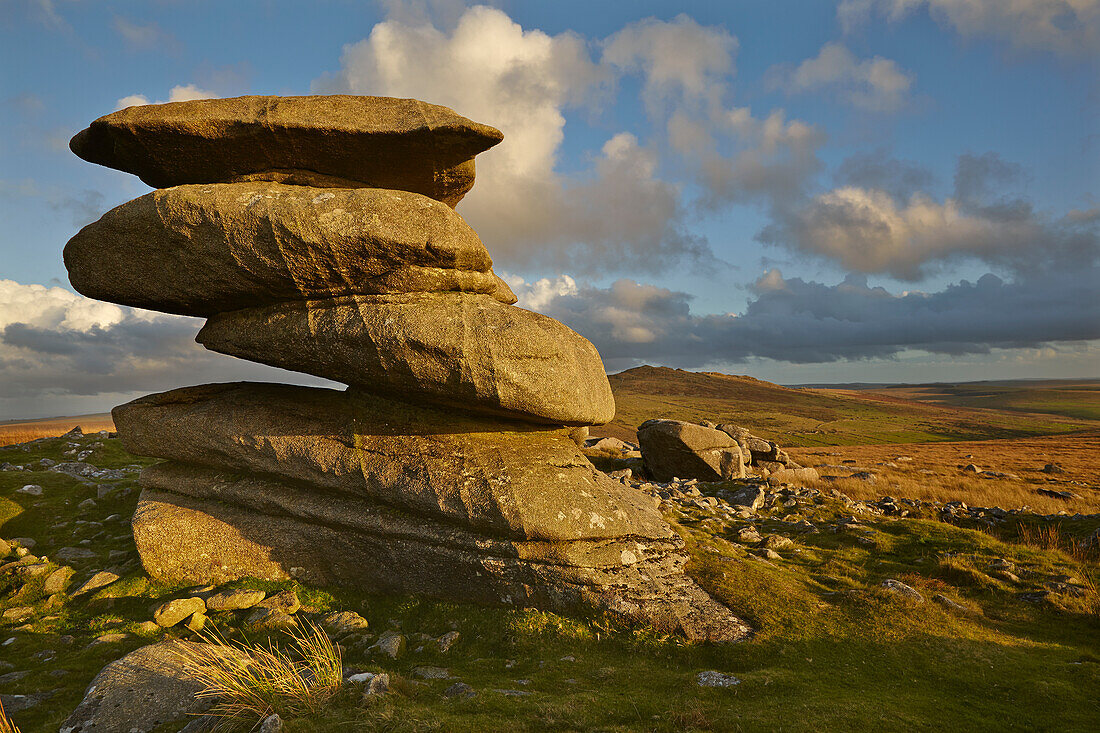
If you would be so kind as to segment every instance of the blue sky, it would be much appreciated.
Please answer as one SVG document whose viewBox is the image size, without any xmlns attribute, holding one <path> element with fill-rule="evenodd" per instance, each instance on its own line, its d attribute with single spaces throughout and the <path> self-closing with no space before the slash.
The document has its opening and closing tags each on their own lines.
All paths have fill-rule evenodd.
<svg viewBox="0 0 1100 733">
<path fill-rule="evenodd" d="M 506 142 L 479 158 L 479 182 L 457 210 L 473 224 L 526 307 L 558 317 L 595 342 L 612 372 L 643 362 L 744 373 L 780 382 L 917 381 L 1096 375 L 1096 339 L 1100 338 L 1100 279 L 1096 274 L 1100 215 L 1100 0 L 841 0 L 837 2 L 508 2 L 477 6 L 454 2 L 104 2 L 7 0 L 0 16 L 0 217 L 0 418 L 97 411 L 139 392 L 206 380 L 290 377 L 203 351 L 191 342 L 199 322 L 92 303 L 71 293 L 60 255 L 65 241 L 108 209 L 150 190 L 133 176 L 85 163 L 66 149 L 71 134 L 123 104 L 246 94 L 360 93 L 424 98 L 503 129 Z"/>
</svg>

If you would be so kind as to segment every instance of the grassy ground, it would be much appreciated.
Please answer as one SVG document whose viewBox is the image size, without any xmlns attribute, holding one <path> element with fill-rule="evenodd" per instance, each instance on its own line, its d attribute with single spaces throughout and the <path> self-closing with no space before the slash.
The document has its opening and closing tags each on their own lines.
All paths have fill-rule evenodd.
<svg viewBox="0 0 1100 733">
<path fill-rule="evenodd" d="M 347 668 L 392 674 L 396 693 L 364 700 L 354 687 L 339 694 L 321 717 L 286 720 L 286 731 L 473 731 L 902 730 L 1095 730 L 1100 720 L 1100 601 L 1091 582 L 1100 579 L 1095 555 L 1072 557 L 1066 546 L 1023 542 L 1016 525 L 959 527 L 925 517 L 863 519 L 866 530 L 833 532 L 836 518 L 852 511 L 839 501 L 790 500 L 763 512 L 762 531 L 781 531 L 795 540 L 778 561 L 764 561 L 732 541 L 739 526 L 686 509 L 669 513 L 690 544 L 693 576 L 758 630 L 749 642 L 728 646 L 695 645 L 646 631 L 621 628 L 601 617 L 571 618 L 531 611 L 496 609 L 248 581 L 238 586 L 296 589 L 308 611 L 355 610 L 371 621 L 370 635 L 341 639 Z M 139 566 L 127 523 L 136 499 L 134 479 L 89 483 L 36 469 L 30 472 L 0 472 L 0 537 L 34 537 L 34 554 L 51 556 L 63 547 L 91 548 L 95 557 L 71 562 L 80 583 L 94 571 L 114 566 L 124 578 L 101 591 L 47 608 L 39 577 L 22 586 L 0 574 L 0 610 L 30 606 L 33 615 L 0 628 L 0 659 L 24 677 L 0 679 L 0 694 L 52 694 L 45 702 L 13 716 L 25 731 L 56 731 L 102 665 L 166 633 L 144 629 L 152 605 L 182 591 L 152 583 Z M 103 444 L 86 460 L 105 469 L 145 462 L 124 453 L 114 440 L 87 438 L 81 445 Z M 397 628 L 410 639 L 409 650 L 395 660 L 367 651 L 373 634 Z M 0 450 L 0 460 L 26 465 L 44 457 L 59 461 L 67 445 L 48 441 L 32 451 Z M 1020 594 L 1041 589 L 1060 576 L 1073 576 L 1084 590 L 1078 595 L 1053 593 L 1040 602 L 1028 602 Z M 705 669 L 733 673 L 742 683 L 727 689 L 701 689 L 694 676 Z M 1097 518 L 1059 523 L 1062 538 L 1086 538 L 1100 523 Z M 926 599 L 921 605 L 880 588 L 887 577 L 913 585 Z M 1014 564 L 1019 582 L 995 578 L 988 563 L 1001 558 Z M 241 614 L 221 613 L 211 620 L 230 635 L 240 636 Z M 478 691 L 472 699 L 446 699 L 442 691 L 459 679 Z M 414 675 L 418 665 L 447 667 L 450 679 L 422 681 Z M 424 639 L 455 630 L 462 636 L 447 654 Z M 821 531 L 796 535 L 788 529 L 796 517 L 809 519 Z M 972 612 L 952 611 L 931 600 L 937 592 L 966 605 Z M 25 483 L 43 486 L 41 498 L 15 492 Z M 96 500 L 99 483 L 123 490 Z M 95 644 L 104 634 L 126 634 L 120 638 Z"/>
<path fill-rule="evenodd" d="M 659 417 L 697 422 L 704 419 L 720 422 L 730 422 L 750 428 L 756 434 L 774 440 L 785 446 L 816 446 L 1002 439 L 1057 434 L 1100 428 L 1096 416 L 1022 413 L 924 402 L 871 392 L 792 389 L 747 377 L 685 371 L 645 366 L 609 376 L 616 400 L 617 414 L 612 424 L 592 429 L 592 434 L 634 440 L 637 426 L 646 419 Z"/>
<path fill-rule="evenodd" d="M 110 413 L 103 413 L 89 415 L 6 422 L 0 422 L 0 446 L 22 443 L 40 438 L 59 435 L 79 426 L 86 434 L 102 430 L 114 431 L 114 425 Z"/>
<path fill-rule="evenodd" d="M 1016 382 L 985 382 L 954 384 L 911 385 L 892 387 L 870 387 L 865 392 L 942 405 L 1037 414 L 1043 413 L 1077 419 L 1100 420 L 1100 380 L 1028 380 Z"/>
</svg>

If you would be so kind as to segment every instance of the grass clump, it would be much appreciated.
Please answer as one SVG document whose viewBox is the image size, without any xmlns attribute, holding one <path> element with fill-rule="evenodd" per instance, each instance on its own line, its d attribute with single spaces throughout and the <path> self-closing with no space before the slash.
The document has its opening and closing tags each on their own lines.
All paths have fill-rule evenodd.
<svg viewBox="0 0 1100 733">
<path fill-rule="evenodd" d="M 188 675 L 204 686 L 197 696 L 216 701 L 208 714 L 225 719 L 226 727 L 241 722 L 257 722 L 272 714 L 292 717 L 316 714 L 339 690 L 343 677 L 341 652 L 321 629 L 308 621 L 302 629 L 287 630 L 290 641 L 284 650 L 269 640 L 266 645 L 227 640 L 216 631 L 197 635 L 206 643 L 182 645 L 177 651 L 182 666 Z"/>
</svg>

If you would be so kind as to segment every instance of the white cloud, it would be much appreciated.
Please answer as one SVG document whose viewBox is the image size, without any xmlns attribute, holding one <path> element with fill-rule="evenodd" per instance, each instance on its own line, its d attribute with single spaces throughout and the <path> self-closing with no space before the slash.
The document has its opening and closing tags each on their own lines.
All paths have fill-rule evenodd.
<svg viewBox="0 0 1100 733">
<path fill-rule="evenodd" d="M 804 61 L 796 67 L 774 67 L 766 73 L 770 87 L 784 89 L 789 94 L 812 92 L 827 92 L 840 94 L 842 99 L 853 106 L 867 111 L 888 112 L 896 111 L 906 104 L 913 77 L 902 69 L 892 60 L 876 56 L 870 59 L 858 59 L 843 43 L 831 42 L 824 45 L 817 56 Z"/>
<path fill-rule="evenodd" d="M 116 103 L 116 110 L 122 109 L 131 106 L 154 104 L 163 104 L 167 102 L 176 102 L 218 98 L 218 94 L 199 88 L 193 84 L 178 85 L 171 88 L 167 100 L 158 100 L 152 103 L 146 96 L 138 94 L 129 95 L 119 99 Z"/>
<path fill-rule="evenodd" d="M 922 8 L 927 8 L 931 16 L 942 25 L 948 26 L 964 37 L 990 37 L 1006 41 L 1015 48 L 1049 51 L 1066 56 L 1085 56 L 1100 50 L 1100 0 L 842 0 L 838 7 L 838 17 L 844 30 L 850 31 L 866 22 L 873 15 L 879 15 L 894 23 Z"/>
<path fill-rule="evenodd" d="M 905 201 L 885 190 L 848 184 L 820 194 L 797 206 L 776 212 L 776 219 L 757 236 L 762 241 L 833 260 L 852 271 L 867 273 L 886 273 L 903 280 L 919 280 L 927 274 L 928 266 L 965 258 L 980 260 L 992 266 L 1020 271 L 1038 268 L 1093 268 L 1100 259 L 1100 222 L 1070 215 L 1056 219 L 1035 210 L 1030 201 L 1005 194 L 1024 176 L 1020 167 L 990 154 L 960 156 L 956 170 L 954 194 L 939 201 L 922 192 L 914 192 Z M 886 166 L 884 170 L 862 171 L 873 176 L 891 177 L 898 172 L 913 174 L 903 166 Z"/>
<path fill-rule="evenodd" d="M 734 61 L 739 45 L 737 38 L 723 28 L 701 25 L 684 13 L 667 22 L 651 18 L 632 23 L 604 41 L 603 61 L 629 73 L 641 73 L 644 80 L 642 95 L 647 105 L 654 111 L 671 100 L 681 103 L 704 102 L 719 104 L 726 77 L 734 73 Z"/>
<path fill-rule="evenodd" d="M 143 50 L 158 49 L 162 51 L 174 51 L 178 49 L 179 45 L 175 37 L 161 29 L 157 23 L 153 22 L 146 24 L 137 23 L 121 16 L 115 16 L 113 23 L 114 29 L 122 38 L 127 47 L 133 50 Z"/>
<path fill-rule="evenodd" d="M 11 280 L 0 280 L 0 417 L 40 416 L 60 411 L 72 414 L 64 405 L 75 396 L 114 395 L 119 402 L 143 392 L 168 389 L 188 384 L 249 378 L 319 384 L 319 380 L 208 352 L 193 341 L 202 320 L 121 307 L 79 296 L 63 288 L 21 284 Z M 107 405 L 99 404 L 89 409 L 101 409 Z"/>
<path fill-rule="evenodd" d="M 374 26 L 368 38 L 345 47 L 339 73 L 316 81 L 317 91 L 414 97 L 449 106 L 465 116 L 500 128 L 505 141 L 477 158 L 478 182 L 458 207 L 503 267 L 518 267 L 536 263 L 554 267 L 580 264 L 595 270 L 611 268 L 654 272 L 682 258 L 709 257 L 705 243 L 682 233 L 679 189 L 657 177 L 655 154 L 629 133 L 609 137 L 587 171 L 565 176 L 557 168 L 568 108 L 587 105 L 613 77 L 609 69 L 593 62 L 584 39 L 568 32 L 552 36 L 537 30 L 525 30 L 500 10 L 477 5 L 462 12 L 452 30 L 446 32 L 423 20 L 388 20 Z"/>
</svg>

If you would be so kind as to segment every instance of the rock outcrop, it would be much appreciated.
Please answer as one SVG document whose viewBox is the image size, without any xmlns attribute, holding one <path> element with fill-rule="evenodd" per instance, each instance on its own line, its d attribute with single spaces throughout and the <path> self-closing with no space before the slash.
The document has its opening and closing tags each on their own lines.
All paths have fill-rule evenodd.
<svg viewBox="0 0 1100 733">
<path fill-rule="evenodd" d="M 133 173 L 155 189 L 181 185 L 250 181 L 272 181 L 327 188 L 368 187 L 411 191 L 435 198 L 453 207 L 474 184 L 474 157 L 504 139 L 497 129 L 468 120 L 447 108 L 411 99 L 362 96 L 328 95 L 296 97 L 250 96 L 129 107 L 97 119 L 69 142 L 73 152 L 87 161 Z"/>
<path fill-rule="evenodd" d="M 253 383 L 204 385 L 143 397 L 113 411 L 120 438 L 130 452 L 166 459 L 142 472 L 143 491 L 133 521 L 135 541 L 147 572 L 162 581 L 200 583 L 250 576 L 352 586 L 376 592 L 408 593 L 464 601 L 524 605 L 560 611 L 591 607 L 699 640 L 740 640 L 749 628 L 686 576 L 684 544 L 644 494 L 595 470 L 576 444 L 587 426 L 611 421 L 615 405 L 599 354 L 589 342 L 553 319 L 519 309 L 476 234 L 450 206 L 473 184 L 473 156 L 501 140 L 496 130 L 415 100 L 352 97 L 246 98 L 128 108 L 98 120 L 71 143 L 81 157 L 138 174 L 160 190 L 123 205 L 80 232 L 65 249 L 73 286 L 95 298 L 208 318 L 197 340 L 211 350 L 344 382 L 347 391 Z M 710 429 L 724 440 L 711 462 L 719 473 L 742 467 L 740 449 L 726 434 Z"/>
<path fill-rule="evenodd" d="M 741 450 L 736 441 L 723 431 L 686 422 L 673 420 L 654 419 L 644 422 L 638 429 L 638 439 L 647 473 L 656 480 L 666 482 L 675 477 L 694 478 L 705 481 L 717 481 L 744 477 L 745 471 Z"/>
</svg>

